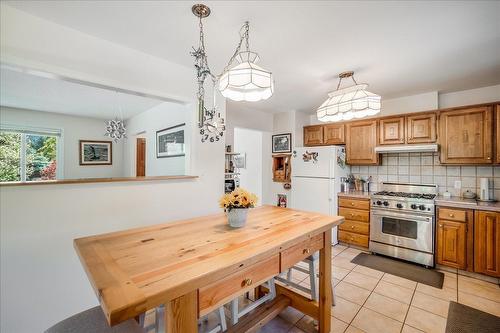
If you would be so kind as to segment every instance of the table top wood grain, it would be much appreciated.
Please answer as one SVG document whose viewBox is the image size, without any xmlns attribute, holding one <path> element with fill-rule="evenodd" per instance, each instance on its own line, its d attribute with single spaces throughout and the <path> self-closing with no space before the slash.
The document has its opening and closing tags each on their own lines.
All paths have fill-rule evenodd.
<svg viewBox="0 0 500 333">
<path fill-rule="evenodd" d="M 292 245 L 323 232 L 343 222 L 343 217 L 326 215 L 270 206 L 263 206 L 249 210 L 246 227 L 235 229 L 229 227 L 224 213 L 99 235 L 76 239 L 74 245 L 109 322 L 112 325 L 134 317 L 148 310 L 220 279 L 228 275 L 271 256 Z"/>
</svg>

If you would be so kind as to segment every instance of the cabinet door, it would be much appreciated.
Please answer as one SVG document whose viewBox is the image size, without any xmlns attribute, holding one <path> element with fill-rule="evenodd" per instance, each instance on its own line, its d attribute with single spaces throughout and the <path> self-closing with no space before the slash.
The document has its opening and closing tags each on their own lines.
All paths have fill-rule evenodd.
<svg viewBox="0 0 500 333">
<path fill-rule="evenodd" d="M 491 107 L 477 107 L 471 108 L 441 112 L 439 120 L 441 153 L 440 160 L 442 164 L 492 164 L 492 111 Z"/>
<path fill-rule="evenodd" d="M 500 164 L 500 104 L 496 106 L 496 125 L 495 129 L 496 141 L 496 158 L 495 162 L 496 164 Z"/>
<path fill-rule="evenodd" d="M 304 127 L 304 146 L 311 146 L 320 145 L 324 144 L 323 135 L 323 125 L 316 125 L 314 126 L 308 126 Z"/>
<path fill-rule="evenodd" d="M 439 220 L 438 224 L 437 241 L 437 263 L 444 265 L 461 269 L 466 269 L 466 223 L 443 220 Z"/>
<path fill-rule="evenodd" d="M 474 271 L 476 272 L 498 277 L 500 277 L 500 213 L 481 211 L 476 211 L 474 225 Z"/>
<path fill-rule="evenodd" d="M 378 141 L 377 120 L 366 120 L 368 121 L 363 121 L 348 123 L 346 125 L 346 147 L 347 163 L 353 165 L 372 165 L 379 164 L 379 154 L 375 153 L 375 146 Z"/>
<path fill-rule="evenodd" d="M 329 145 L 341 144 L 345 144 L 344 124 L 327 124 L 329 125 L 324 125 L 323 131 L 324 139 L 324 144 Z"/>
<path fill-rule="evenodd" d="M 379 138 L 379 145 L 396 144 L 403 144 L 405 136 L 404 133 L 404 117 L 396 117 L 394 118 L 385 118 L 379 120 L 379 131 L 380 129 Z"/>
<path fill-rule="evenodd" d="M 406 117 L 406 133 L 407 137 L 406 142 L 409 143 L 432 143 L 436 142 L 436 113 L 428 113 L 426 114 L 421 114 L 409 116 Z"/>
</svg>

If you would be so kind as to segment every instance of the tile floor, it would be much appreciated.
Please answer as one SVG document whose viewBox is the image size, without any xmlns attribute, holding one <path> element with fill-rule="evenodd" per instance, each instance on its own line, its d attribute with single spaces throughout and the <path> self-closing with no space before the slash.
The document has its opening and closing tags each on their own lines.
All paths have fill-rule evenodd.
<svg viewBox="0 0 500 333">
<path fill-rule="evenodd" d="M 448 305 L 451 300 L 500 316 L 500 288 L 497 284 L 458 274 L 458 270 L 444 271 L 445 277 L 443 289 L 438 289 L 379 271 L 353 264 L 349 261 L 360 253 L 358 249 L 338 245 L 333 247 L 333 257 L 332 265 L 336 299 L 336 304 L 332 309 L 332 333 L 393 333 L 436 333 L 445 332 Z M 313 333 L 317 331 L 311 318 L 290 307 L 261 329 L 260 333 Z M 308 275 L 294 271 L 293 280 L 308 287 L 309 283 Z M 206 331 L 203 327 L 213 327 L 213 323 L 217 323 L 217 317 L 212 315 L 207 323 L 203 324 L 200 331 Z M 229 326 L 230 312 L 226 311 Z"/>
</svg>

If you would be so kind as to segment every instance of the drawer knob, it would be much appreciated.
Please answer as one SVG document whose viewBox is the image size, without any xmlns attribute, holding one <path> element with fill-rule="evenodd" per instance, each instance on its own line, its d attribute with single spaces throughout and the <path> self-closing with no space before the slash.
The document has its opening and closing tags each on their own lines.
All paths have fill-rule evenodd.
<svg viewBox="0 0 500 333">
<path fill-rule="evenodd" d="M 454 215 L 455 214 L 451 213 L 450 212 L 449 217 L 454 217 Z"/>
<path fill-rule="evenodd" d="M 354 241 L 354 238 L 352 237 L 349 239 L 352 241 Z"/>
<path fill-rule="evenodd" d="M 241 285 L 244 286 L 250 286 L 252 283 L 253 282 L 252 279 L 248 278 L 247 278 L 244 280 L 243 281 Z"/>
<path fill-rule="evenodd" d="M 310 252 L 310 249 L 303 249 L 303 254 L 310 254 L 311 250 Z"/>
<path fill-rule="evenodd" d="M 349 215 L 352 217 L 354 217 L 354 214 L 352 213 Z"/>
<path fill-rule="evenodd" d="M 439 227 L 442 228 L 444 226 L 441 224 L 439 224 Z"/>
<path fill-rule="evenodd" d="M 354 206 L 356 204 L 353 202 L 351 202 L 351 206 Z"/>
<path fill-rule="evenodd" d="M 355 228 L 354 224 L 352 227 L 351 225 L 351 229 L 354 229 Z"/>
</svg>

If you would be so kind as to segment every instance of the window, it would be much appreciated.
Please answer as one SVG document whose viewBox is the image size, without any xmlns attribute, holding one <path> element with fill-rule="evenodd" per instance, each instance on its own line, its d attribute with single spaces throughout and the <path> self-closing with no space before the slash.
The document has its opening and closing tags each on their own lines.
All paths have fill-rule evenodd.
<svg viewBox="0 0 500 333">
<path fill-rule="evenodd" d="M 60 154 L 61 136 L 60 131 L 49 130 L 43 131 L 39 130 L 17 128 L 13 127 L 7 128 L 2 127 L 0 130 L 0 182 L 53 180 L 61 177 L 62 174 L 58 168 L 61 168 L 60 162 Z"/>
</svg>

